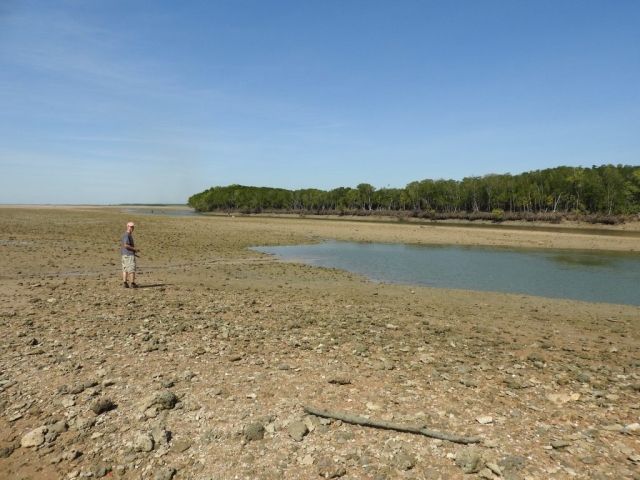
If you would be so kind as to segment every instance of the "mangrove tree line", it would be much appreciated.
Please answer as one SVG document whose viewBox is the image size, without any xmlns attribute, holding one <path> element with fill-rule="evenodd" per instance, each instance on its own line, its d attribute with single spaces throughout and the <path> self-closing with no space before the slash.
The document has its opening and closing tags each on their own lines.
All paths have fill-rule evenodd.
<svg viewBox="0 0 640 480">
<path fill-rule="evenodd" d="M 546 215 L 550 220 L 560 215 L 596 216 L 600 218 L 640 213 L 640 167 L 623 165 L 602 165 L 589 168 L 565 166 L 513 175 L 509 174 L 495 174 L 467 177 L 460 181 L 443 179 L 415 181 L 402 188 L 378 188 L 363 182 L 354 188 L 341 187 L 328 191 L 316 189 L 289 190 L 276 188 L 235 185 L 213 187 L 189 197 L 188 204 L 200 212 L 218 211 L 252 213 L 268 212 L 318 214 L 386 214 L 438 218 L 491 218 L 495 220 L 522 218 L 538 218 Z"/>
</svg>

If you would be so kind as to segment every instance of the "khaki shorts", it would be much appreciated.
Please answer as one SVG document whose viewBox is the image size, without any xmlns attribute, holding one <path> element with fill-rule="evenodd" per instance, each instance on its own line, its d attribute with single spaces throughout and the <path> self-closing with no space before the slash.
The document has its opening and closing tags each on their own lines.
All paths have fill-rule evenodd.
<svg viewBox="0 0 640 480">
<path fill-rule="evenodd" d="M 130 273 L 135 273 L 136 271 L 136 257 L 133 255 L 122 255 L 122 268 L 123 272 Z"/>
</svg>

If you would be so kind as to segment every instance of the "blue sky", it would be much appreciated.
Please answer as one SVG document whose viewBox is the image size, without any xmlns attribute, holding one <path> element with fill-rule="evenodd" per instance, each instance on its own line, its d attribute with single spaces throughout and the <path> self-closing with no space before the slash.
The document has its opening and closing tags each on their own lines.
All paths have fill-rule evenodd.
<svg viewBox="0 0 640 480">
<path fill-rule="evenodd" d="M 212 186 L 234 184 L 289 188 L 333 188 L 368 183 L 376 187 L 402 187 L 415 180 L 520 172 L 565 165 L 640 164 L 640 2 L 635 0 L 603 1 L 552 1 L 302 0 L 282 1 L 246 0 L 172 1 L 0 0 L 0 203 L 104 204 L 135 203 L 185 203 L 189 196 Z"/>
</svg>

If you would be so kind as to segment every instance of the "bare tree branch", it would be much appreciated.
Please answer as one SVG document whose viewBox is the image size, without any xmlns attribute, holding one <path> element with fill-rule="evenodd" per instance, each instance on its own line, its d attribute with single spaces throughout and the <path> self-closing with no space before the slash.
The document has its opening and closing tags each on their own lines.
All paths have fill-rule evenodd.
<svg viewBox="0 0 640 480">
<path fill-rule="evenodd" d="M 477 437 L 464 437 L 435 431 L 424 428 L 424 425 L 410 425 L 395 423 L 379 420 L 369 419 L 361 416 L 344 413 L 325 410 L 307 406 L 302 406 L 305 412 L 316 416 L 340 420 L 347 423 L 384 429 L 420 434 L 429 437 L 448 441 L 456 443 L 465 444 L 479 443 L 481 439 Z"/>
</svg>

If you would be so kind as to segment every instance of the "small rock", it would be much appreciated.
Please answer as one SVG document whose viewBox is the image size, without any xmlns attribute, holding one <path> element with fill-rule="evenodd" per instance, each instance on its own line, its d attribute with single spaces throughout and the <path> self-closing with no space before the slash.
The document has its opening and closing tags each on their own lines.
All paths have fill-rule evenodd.
<svg viewBox="0 0 640 480">
<path fill-rule="evenodd" d="M 531 362 L 544 362 L 545 360 L 543 356 L 539 353 L 535 352 L 528 355 L 527 360 Z"/>
<path fill-rule="evenodd" d="M 42 445 L 45 441 L 45 435 L 48 431 L 48 427 L 42 426 L 31 431 L 22 437 L 21 442 L 21 447 L 36 447 Z"/>
<path fill-rule="evenodd" d="M 463 385 L 467 387 L 474 388 L 478 387 L 478 382 L 474 378 L 468 377 L 466 378 L 461 380 L 461 382 Z"/>
<path fill-rule="evenodd" d="M 580 393 L 575 393 L 571 395 L 559 394 L 548 394 L 547 399 L 554 403 L 559 405 L 567 403 L 573 401 L 577 401 L 580 397 Z"/>
<path fill-rule="evenodd" d="M 160 405 L 166 409 L 170 409 L 174 408 L 178 400 L 177 396 L 172 392 L 167 389 L 162 391 L 157 395 L 155 403 Z"/>
<path fill-rule="evenodd" d="M 171 448 L 171 452 L 176 453 L 181 453 L 187 450 L 191 447 L 191 443 L 187 441 L 183 440 L 178 440 L 180 441 L 172 442 Z"/>
<path fill-rule="evenodd" d="M 332 478 L 336 478 L 346 475 L 346 469 L 341 465 L 337 463 L 331 458 L 327 457 L 324 457 L 318 460 L 318 475 L 326 479 Z"/>
<path fill-rule="evenodd" d="M 355 438 L 355 434 L 351 431 L 346 430 L 342 430 L 337 433 L 337 437 L 338 443 L 344 443 L 350 440 L 356 439 Z"/>
<path fill-rule="evenodd" d="M 430 467 L 428 467 L 424 469 L 424 476 L 425 480 L 438 480 L 442 479 L 442 477 L 439 472 L 435 469 Z"/>
<path fill-rule="evenodd" d="M 369 349 L 370 348 L 366 345 L 361 343 L 356 343 L 354 346 L 354 351 L 357 353 L 366 353 Z"/>
<path fill-rule="evenodd" d="M 521 470 L 525 466 L 527 462 L 524 456 L 508 456 L 499 461 L 498 464 L 504 471 L 508 472 L 512 472 Z"/>
<path fill-rule="evenodd" d="M 296 441 L 302 441 L 303 437 L 308 433 L 308 428 L 303 422 L 299 421 L 291 421 L 287 427 L 288 434 Z"/>
<path fill-rule="evenodd" d="M 95 419 L 93 418 L 86 418 L 80 417 L 76 419 L 75 424 L 76 429 L 83 431 L 83 430 L 87 430 L 91 428 L 95 425 Z"/>
<path fill-rule="evenodd" d="M 196 356 L 198 356 L 202 355 L 206 353 L 206 349 L 202 346 L 198 346 L 193 350 L 193 354 Z"/>
<path fill-rule="evenodd" d="M 457 452 L 455 456 L 455 463 L 465 474 L 478 473 L 485 466 L 480 451 L 474 447 L 469 447 Z"/>
<path fill-rule="evenodd" d="M 264 438 L 265 428 L 261 423 L 251 423 L 245 427 L 243 432 L 244 436 L 247 441 L 252 441 L 261 440 Z"/>
<path fill-rule="evenodd" d="M 412 469 L 415 465 L 415 457 L 412 455 L 404 451 L 400 451 L 399 453 L 394 456 L 393 462 L 394 466 L 395 466 L 401 470 L 408 470 Z"/>
<path fill-rule="evenodd" d="M 328 380 L 328 382 L 332 384 L 343 385 L 347 385 L 351 384 L 351 380 L 347 378 L 343 377 L 334 377 Z"/>
<path fill-rule="evenodd" d="M 113 409 L 115 405 L 110 398 L 105 397 L 101 397 L 92 404 L 91 409 L 97 416 L 103 413 Z"/>
<path fill-rule="evenodd" d="M 58 437 L 58 433 L 55 431 L 48 431 L 45 435 L 45 442 L 48 443 L 53 443 L 56 439 Z"/>
<path fill-rule="evenodd" d="M 72 461 L 79 457 L 82 453 L 79 451 L 75 449 L 68 449 L 70 450 L 65 450 L 63 454 L 62 453 L 62 458 L 67 461 Z"/>
<path fill-rule="evenodd" d="M 100 478 L 105 477 L 111 470 L 111 468 L 105 465 L 95 465 L 90 468 L 90 472 L 92 473 L 93 477 Z"/>
<path fill-rule="evenodd" d="M 633 435 L 640 436 L 640 423 L 633 423 L 624 427 L 621 431 L 621 433 L 624 433 L 629 435 Z"/>
<path fill-rule="evenodd" d="M 479 473 L 478 471 L 478 477 L 487 480 L 495 480 L 497 477 L 491 470 L 487 468 L 483 468 Z"/>
<path fill-rule="evenodd" d="M 583 372 L 579 374 L 577 378 L 577 381 L 581 383 L 590 383 L 591 379 L 591 375 L 590 374 L 586 372 Z"/>
<path fill-rule="evenodd" d="M 489 461 L 486 465 L 487 468 L 491 470 L 495 475 L 501 476 L 502 474 L 502 470 L 497 464 L 490 462 Z"/>
<path fill-rule="evenodd" d="M 556 440 L 558 441 L 553 441 L 549 444 L 555 449 L 559 449 L 567 447 L 571 445 L 571 442 L 570 442 L 563 440 Z"/>
<path fill-rule="evenodd" d="M 503 381 L 508 385 L 508 387 L 515 390 L 519 390 L 525 388 L 526 388 L 524 384 L 520 382 L 513 378 L 508 378 Z"/>
<path fill-rule="evenodd" d="M 152 438 L 149 434 L 145 433 L 139 433 L 135 438 L 133 444 L 134 450 L 137 452 L 149 452 L 153 450 L 154 446 L 154 442 Z"/>
<path fill-rule="evenodd" d="M 160 425 L 155 427 L 151 430 L 151 435 L 155 445 L 166 449 L 169 446 L 170 434 L 163 426 Z"/>
<path fill-rule="evenodd" d="M 158 405 L 154 405 L 143 412 L 146 418 L 156 418 L 158 415 L 159 411 L 159 407 Z"/>
<path fill-rule="evenodd" d="M 8 423 L 9 422 L 14 422 L 24 417 L 23 416 L 21 413 L 17 413 L 7 418 Z"/>
<path fill-rule="evenodd" d="M 175 469 L 171 467 L 164 467 L 159 470 L 154 474 L 153 479 L 154 480 L 172 480 L 176 473 L 177 473 L 176 469 Z"/>
<path fill-rule="evenodd" d="M 68 427 L 66 421 L 62 420 L 48 426 L 49 431 L 55 432 L 59 434 L 64 432 L 67 431 Z"/>
<path fill-rule="evenodd" d="M 481 424 L 486 425 L 493 423 L 493 419 L 491 416 L 485 415 L 484 416 L 480 416 L 475 419 Z"/>
<path fill-rule="evenodd" d="M 76 395 L 82 393 L 85 389 L 85 387 L 83 383 L 78 383 L 71 385 L 68 389 L 68 393 L 71 394 Z"/>
</svg>

